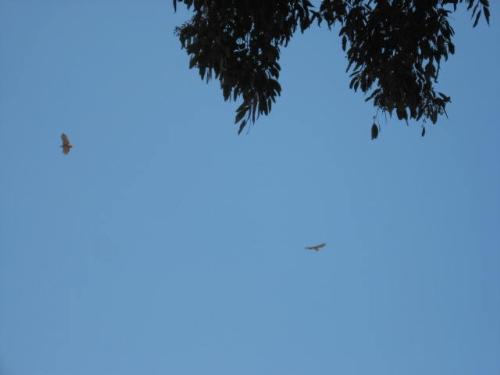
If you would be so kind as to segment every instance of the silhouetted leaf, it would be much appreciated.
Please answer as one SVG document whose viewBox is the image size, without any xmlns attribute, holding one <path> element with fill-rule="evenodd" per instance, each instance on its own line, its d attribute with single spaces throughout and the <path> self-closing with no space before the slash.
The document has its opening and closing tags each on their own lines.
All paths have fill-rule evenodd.
<svg viewBox="0 0 500 375">
<path fill-rule="evenodd" d="M 238 131 L 238 135 L 241 134 L 241 133 L 245 127 L 246 125 L 246 120 L 244 120 L 240 125 Z"/>
<path fill-rule="evenodd" d="M 244 107 L 242 110 L 238 111 L 236 116 L 235 119 L 235 123 L 237 123 L 243 118 L 246 113 L 246 109 Z"/>
<path fill-rule="evenodd" d="M 479 21 L 481 15 L 481 11 L 478 11 L 476 15 L 475 22 L 474 20 L 473 27 L 476 27 Z"/>
<path fill-rule="evenodd" d="M 489 8 L 485 8 L 483 9 L 486 20 L 489 25 L 490 16 L 490 13 Z"/>
<path fill-rule="evenodd" d="M 371 128 L 371 139 L 373 140 L 377 138 L 379 133 L 379 129 L 377 125 L 374 122 Z"/>
</svg>

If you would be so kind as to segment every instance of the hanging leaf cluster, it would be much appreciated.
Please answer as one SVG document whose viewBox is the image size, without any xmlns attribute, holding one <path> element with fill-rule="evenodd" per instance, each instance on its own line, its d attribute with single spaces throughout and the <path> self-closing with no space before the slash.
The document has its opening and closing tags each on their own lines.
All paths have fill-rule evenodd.
<svg viewBox="0 0 500 375">
<path fill-rule="evenodd" d="M 320 25 L 324 22 L 329 28 L 338 27 L 341 45 L 347 56 L 347 71 L 350 75 L 350 89 L 362 91 L 377 109 L 396 115 L 401 120 L 428 118 L 434 124 L 440 115 L 446 114 L 446 104 L 450 102 L 450 97 L 435 90 L 442 62 L 455 52 L 453 41 L 454 30 L 449 22 L 449 15 L 457 10 L 459 4 L 464 3 L 472 14 L 473 26 L 477 25 L 482 14 L 489 24 L 490 13 L 488 0 L 322 0 L 317 8 L 307 0 L 173 0 L 174 8 L 181 2 L 194 12 L 192 19 L 175 29 L 182 46 L 188 53 L 190 60 L 189 67 L 197 69 L 202 79 L 209 80 L 213 78 L 219 80 L 225 101 L 243 99 L 236 111 L 235 121 L 240 132 L 261 115 L 267 115 L 281 92 L 281 87 L 278 81 L 281 68 L 279 64 L 280 48 L 285 48 L 298 28 L 302 33 L 314 24 Z"/>
</svg>

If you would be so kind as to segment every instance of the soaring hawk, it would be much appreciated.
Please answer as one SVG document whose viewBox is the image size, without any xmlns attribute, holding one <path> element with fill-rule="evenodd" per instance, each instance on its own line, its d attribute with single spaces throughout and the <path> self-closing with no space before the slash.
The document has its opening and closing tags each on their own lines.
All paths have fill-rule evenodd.
<svg viewBox="0 0 500 375">
<path fill-rule="evenodd" d="M 64 154 L 68 154 L 73 146 L 70 142 L 69 139 L 65 133 L 62 133 L 61 135 L 62 145 L 59 147 L 61 147 Z"/>
<path fill-rule="evenodd" d="M 318 252 L 319 251 L 326 246 L 326 243 L 322 243 L 317 245 L 311 246 L 304 247 L 306 248 L 304 249 L 311 250 Z"/>
</svg>

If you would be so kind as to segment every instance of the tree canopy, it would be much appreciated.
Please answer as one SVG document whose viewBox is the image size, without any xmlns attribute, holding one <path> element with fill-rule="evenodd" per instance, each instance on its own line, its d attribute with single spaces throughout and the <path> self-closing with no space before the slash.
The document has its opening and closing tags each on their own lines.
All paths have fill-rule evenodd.
<svg viewBox="0 0 500 375">
<path fill-rule="evenodd" d="M 350 86 L 354 91 L 361 90 L 377 109 L 406 121 L 410 119 L 436 122 L 439 116 L 446 113 L 446 106 L 450 101 L 450 96 L 435 90 L 442 62 L 455 52 L 453 41 L 454 30 L 449 21 L 449 17 L 462 3 L 471 12 L 473 27 L 477 25 L 482 15 L 489 24 L 490 12 L 488 0 L 322 0 L 316 7 L 308 0 L 172 0 L 176 11 L 178 3 L 183 3 L 194 13 L 191 19 L 175 30 L 190 59 L 189 68 L 197 68 L 202 79 L 218 78 L 225 100 L 236 100 L 241 97 L 243 101 L 236 111 L 235 123 L 239 125 L 238 133 L 262 114 L 268 115 L 282 89 L 278 81 L 281 68 L 279 61 L 281 48 L 287 46 L 296 30 L 303 32 L 315 25 L 325 24 L 331 29 L 337 26 L 341 44 L 347 58 L 347 70 L 351 77 Z"/>
</svg>

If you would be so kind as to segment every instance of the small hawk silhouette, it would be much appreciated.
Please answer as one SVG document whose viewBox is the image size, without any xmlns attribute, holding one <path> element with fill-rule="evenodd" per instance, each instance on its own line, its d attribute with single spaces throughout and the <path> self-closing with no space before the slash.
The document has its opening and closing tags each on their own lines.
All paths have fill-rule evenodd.
<svg viewBox="0 0 500 375">
<path fill-rule="evenodd" d="M 65 133 L 62 133 L 61 135 L 62 145 L 59 147 L 61 147 L 64 154 L 68 154 L 73 146 L 70 142 L 69 139 Z"/>
<path fill-rule="evenodd" d="M 320 244 L 312 246 L 308 246 L 304 249 L 311 250 L 318 252 L 319 251 L 326 246 L 326 243 L 320 243 Z"/>
</svg>

